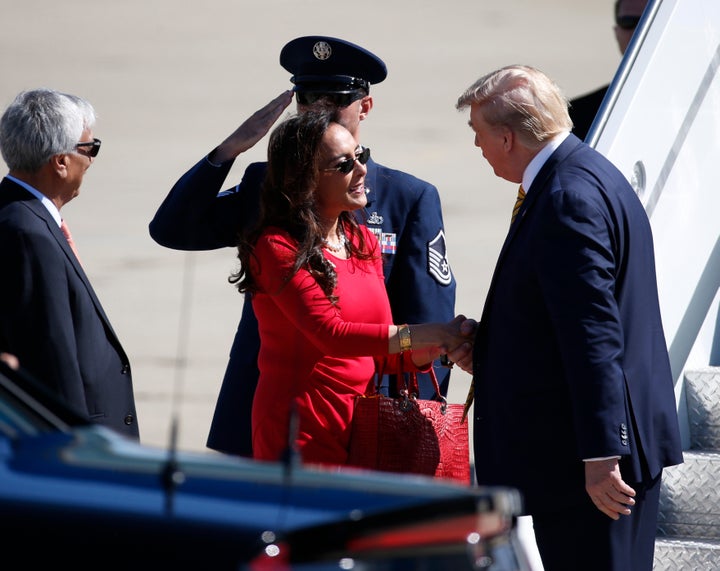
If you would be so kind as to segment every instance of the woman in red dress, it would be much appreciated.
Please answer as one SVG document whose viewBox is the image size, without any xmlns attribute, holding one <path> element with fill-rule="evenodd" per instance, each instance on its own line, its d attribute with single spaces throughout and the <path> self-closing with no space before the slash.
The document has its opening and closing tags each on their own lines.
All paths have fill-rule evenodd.
<svg viewBox="0 0 720 571">
<path fill-rule="evenodd" d="M 305 463 L 332 465 L 346 464 L 354 399 L 371 389 L 377 369 L 395 370 L 399 352 L 409 351 L 411 365 L 427 371 L 432 361 L 467 340 L 460 332 L 463 315 L 448 323 L 394 326 L 385 286 L 379 244 L 374 234 L 357 221 L 354 211 L 366 206 L 365 173 L 370 150 L 359 145 L 348 130 L 335 120 L 331 113 L 309 112 L 289 118 L 272 131 L 268 151 L 268 172 L 261 198 L 261 215 L 255 229 L 238 240 L 239 271 L 230 278 L 252 303 L 258 320 L 261 345 L 258 361 L 260 373 L 252 411 L 253 449 L 255 459 L 277 461 L 293 446 Z"/>
</svg>

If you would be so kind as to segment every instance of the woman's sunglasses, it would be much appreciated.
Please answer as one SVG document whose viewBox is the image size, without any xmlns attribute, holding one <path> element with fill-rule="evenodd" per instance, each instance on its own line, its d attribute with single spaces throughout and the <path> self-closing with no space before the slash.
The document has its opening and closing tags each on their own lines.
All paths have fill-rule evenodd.
<svg viewBox="0 0 720 571">
<path fill-rule="evenodd" d="M 367 147 L 362 147 L 362 150 L 356 154 L 354 158 L 347 158 L 338 163 L 333 167 L 322 169 L 324 171 L 338 171 L 343 174 L 349 174 L 353 169 L 356 161 L 363 165 L 367 163 L 370 157 L 370 149 Z"/>
</svg>

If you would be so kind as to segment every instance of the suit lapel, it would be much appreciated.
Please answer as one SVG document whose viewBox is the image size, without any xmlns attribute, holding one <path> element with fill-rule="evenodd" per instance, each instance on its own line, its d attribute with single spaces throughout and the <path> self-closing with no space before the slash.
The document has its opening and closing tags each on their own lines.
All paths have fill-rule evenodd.
<svg viewBox="0 0 720 571">
<path fill-rule="evenodd" d="M 114 332 L 99 300 L 88 278 L 55 220 L 42 202 L 21 186 L 4 177 L 0 183 L 0 204 L 8 204 L 12 202 L 16 202 L 27 208 L 42 221 L 49 232 L 54 238 L 67 257 L 68 262 L 81 280 L 107 329 L 115 336 Z"/>
<path fill-rule="evenodd" d="M 505 254 L 518 230 L 523 223 L 525 216 L 529 213 L 541 194 L 546 190 L 551 176 L 562 162 L 583 142 L 571 133 L 550 156 L 538 173 L 528 190 L 515 222 L 511 224 L 509 230 L 498 257 L 486 298 L 485 307 L 489 306 L 488 301 L 492 296 L 498 271 L 502 264 Z"/>
<path fill-rule="evenodd" d="M 7 179 L 3 179 L 10 184 L 13 189 L 13 193 L 17 195 L 17 201 L 25 206 L 43 221 L 48 231 L 54 238 L 65 254 L 69 262 L 80 276 L 88 288 L 90 285 L 82 267 L 73 252 L 67 240 L 51 214 L 42 203 L 42 202 L 22 187 Z M 3 193 L 8 189 L 3 188 Z"/>
</svg>

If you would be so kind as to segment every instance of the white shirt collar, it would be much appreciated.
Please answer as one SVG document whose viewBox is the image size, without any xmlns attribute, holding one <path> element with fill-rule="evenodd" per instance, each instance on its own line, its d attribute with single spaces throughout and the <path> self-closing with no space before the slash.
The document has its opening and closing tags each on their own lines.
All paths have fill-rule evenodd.
<svg viewBox="0 0 720 571">
<path fill-rule="evenodd" d="M 49 198 L 28 184 L 8 174 L 6 177 L 24 188 L 29 192 L 39 199 L 50 213 L 60 227 L 62 220 L 62 218 L 59 211 L 53 202 Z"/>
<path fill-rule="evenodd" d="M 522 185 L 526 192 L 527 192 L 541 168 L 553 153 L 569 135 L 569 131 L 558 134 L 547 143 L 535 156 L 530 162 L 523 173 Z"/>
</svg>

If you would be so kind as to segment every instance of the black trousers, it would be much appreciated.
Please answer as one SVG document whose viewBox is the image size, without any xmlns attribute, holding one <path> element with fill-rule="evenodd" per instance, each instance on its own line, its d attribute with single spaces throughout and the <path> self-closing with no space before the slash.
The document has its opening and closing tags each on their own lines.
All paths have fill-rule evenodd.
<svg viewBox="0 0 720 571">
<path fill-rule="evenodd" d="M 631 516 L 621 516 L 619 520 L 613 520 L 598 510 L 587 495 L 587 501 L 580 506 L 546 513 L 533 514 L 533 525 L 538 547 L 545 571 L 653 571 L 654 549 L 657 526 L 661 480 L 661 473 L 655 480 L 643 483 L 628 483 L 637 492 Z"/>
</svg>

